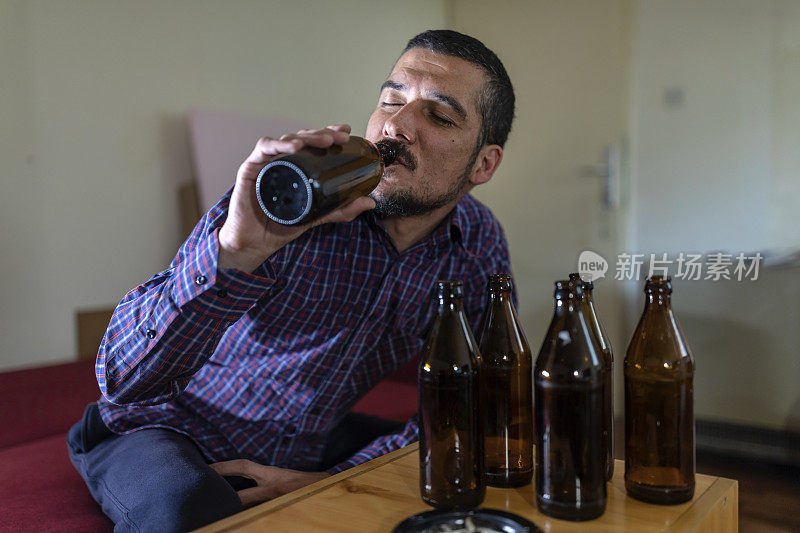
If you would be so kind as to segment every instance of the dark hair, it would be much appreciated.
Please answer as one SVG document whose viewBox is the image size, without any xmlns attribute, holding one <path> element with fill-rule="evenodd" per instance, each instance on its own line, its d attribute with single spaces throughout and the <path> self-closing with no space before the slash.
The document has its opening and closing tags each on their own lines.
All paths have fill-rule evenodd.
<svg viewBox="0 0 800 533">
<path fill-rule="evenodd" d="M 495 53 L 490 50 L 479 40 L 452 30 L 429 30 L 417 35 L 408 41 L 403 53 L 415 48 L 422 48 L 438 53 L 453 56 L 470 62 L 480 67 L 489 77 L 477 100 L 482 122 L 476 148 L 489 144 L 496 144 L 503 147 L 509 134 L 514 116 L 515 98 L 512 85 L 504 66 Z"/>
</svg>

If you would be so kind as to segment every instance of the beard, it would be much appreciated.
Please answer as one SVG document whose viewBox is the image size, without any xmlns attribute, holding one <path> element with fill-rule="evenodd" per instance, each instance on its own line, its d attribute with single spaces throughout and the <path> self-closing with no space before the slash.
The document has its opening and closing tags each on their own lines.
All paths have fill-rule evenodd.
<svg viewBox="0 0 800 533">
<path fill-rule="evenodd" d="M 446 205 L 459 197 L 468 185 L 470 176 L 479 151 L 476 149 L 462 173 L 449 190 L 435 198 L 421 198 L 410 191 L 402 191 L 390 193 L 379 199 L 373 192 L 369 196 L 375 201 L 376 207 L 372 210 L 379 218 L 398 218 L 424 215 Z"/>
</svg>

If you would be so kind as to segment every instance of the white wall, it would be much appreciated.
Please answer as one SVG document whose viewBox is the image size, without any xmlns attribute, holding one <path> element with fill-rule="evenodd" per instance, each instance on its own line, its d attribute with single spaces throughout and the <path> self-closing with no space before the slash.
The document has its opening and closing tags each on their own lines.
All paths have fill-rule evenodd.
<svg viewBox="0 0 800 533">
<path fill-rule="evenodd" d="M 446 26 L 445 0 L 394 2 L 359 0 L 252 1 L 152 0 L 119 2 L 4 0 L 0 4 L 0 171 L 4 192 L 0 197 L 0 369 L 75 358 L 75 309 L 112 306 L 131 288 L 168 264 L 181 242 L 175 186 L 192 178 L 185 118 L 190 108 L 212 108 L 305 119 L 318 124 L 349 122 L 361 133 L 378 95 L 378 89 L 408 38 L 422 30 Z"/>
<path fill-rule="evenodd" d="M 640 2 L 635 30 L 632 104 L 635 111 L 631 134 L 636 147 L 633 210 L 634 231 L 632 244 L 635 250 L 659 252 L 731 250 L 748 252 L 763 249 L 767 244 L 770 165 L 770 31 L 771 13 L 763 8 L 766 3 L 747 0 L 715 1 L 680 0 L 665 2 L 644 0 Z M 668 103 L 670 90 L 681 101 Z"/>
<path fill-rule="evenodd" d="M 626 242 L 626 207 L 610 210 L 603 207 L 602 180 L 587 173 L 587 168 L 601 164 L 601 153 L 606 146 L 622 144 L 627 134 L 628 120 L 632 1 L 624 0 L 498 0 L 490 3 L 479 0 L 460 0 L 453 5 L 454 29 L 479 35 L 502 59 L 514 84 L 517 101 L 516 119 L 500 168 L 490 183 L 475 190 L 475 195 L 493 209 L 506 230 L 519 297 L 521 321 L 532 349 L 537 354 L 553 314 L 553 282 L 576 271 L 579 252 L 590 249 L 610 260 Z M 613 280 L 613 259 L 610 277 L 597 283 L 594 297 L 616 353 L 616 405 L 621 415 L 622 397 L 622 359 L 631 332 L 622 307 L 623 285 Z"/>
<path fill-rule="evenodd" d="M 771 64 L 772 107 L 771 111 L 772 137 L 772 178 L 770 202 L 769 232 L 770 238 L 769 246 L 776 249 L 796 249 L 800 240 L 800 156 L 800 81 L 800 3 L 795 0 L 774 0 L 771 12 L 772 31 Z"/>
<path fill-rule="evenodd" d="M 647 253 L 727 250 L 733 253 L 775 249 L 800 249 L 800 43 L 800 3 L 793 0 L 672 0 L 640 0 L 635 19 L 631 125 L 633 178 L 630 250 Z M 673 303 L 696 359 L 696 414 L 698 418 L 776 428 L 800 428 L 800 334 L 797 326 L 800 315 L 800 268 L 762 269 L 758 281 L 676 281 Z M 641 311 L 642 297 L 639 286 L 632 288 L 627 308 L 632 324 Z M 664 100 L 666 90 L 681 90 L 684 101 L 670 104 Z"/>
<path fill-rule="evenodd" d="M 454 29 L 479 36 L 503 61 L 514 85 L 517 102 L 516 117 L 501 165 L 490 183 L 475 190 L 475 196 L 486 203 L 500 219 L 507 233 L 520 303 L 520 313 L 532 350 L 538 351 L 553 313 L 553 282 L 577 270 L 578 254 L 587 248 L 605 255 L 616 252 L 620 238 L 617 217 L 624 218 L 624 213 L 606 210 L 602 205 L 601 179 L 586 175 L 585 168 L 599 164 L 603 147 L 620 142 L 627 131 L 628 79 L 630 56 L 630 2 L 625 0 L 571 0 L 499 0 L 492 2 L 461 0 L 453 4 Z M 604 320 L 617 347 L 624 343 L 613 281 L 605 280 L 597 284 L 598 305 L 604 313 Z"/>
</svg>

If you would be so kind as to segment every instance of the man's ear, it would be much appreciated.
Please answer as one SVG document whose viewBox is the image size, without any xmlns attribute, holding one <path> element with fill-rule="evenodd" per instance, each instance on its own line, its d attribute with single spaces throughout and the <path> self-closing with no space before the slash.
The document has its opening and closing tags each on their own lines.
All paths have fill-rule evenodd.
<svg viewBox="0 0 800 533">
<path fill-rule="evenodd" d="M 498 145 L 485 145 L 480 151 L 477 157 L 473 172 L 470 178 L 470 182 L 473 186 L 485 183 L 489 181 L 498 167 L 503 157 L 503 149 Z"/>
</svg>

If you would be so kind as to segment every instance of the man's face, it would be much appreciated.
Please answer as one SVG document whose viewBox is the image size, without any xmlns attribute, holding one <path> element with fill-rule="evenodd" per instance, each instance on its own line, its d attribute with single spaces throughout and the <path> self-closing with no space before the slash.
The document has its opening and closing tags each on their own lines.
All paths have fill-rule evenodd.
<svg viewBox="0 0 800 533">
<path fill-rule="evenodd" d="M 415 47 L 402 55 L 382 88 L 378 103 L 368 122 L 366 137 L 369 141 L 392 140 L 398 149 L 398 161 L 387 168 L 380 183 L 370 196 L 376 201 L 378 214 L 388 217 L 419 215 L 443 206 L 458 198 L 468 185 L 474 162 L 475 150 L 481 122 L 478 106 L 478 96 L 485 83 L 485 74 L 476 66 L 464 60 Z"/>
</svg>

